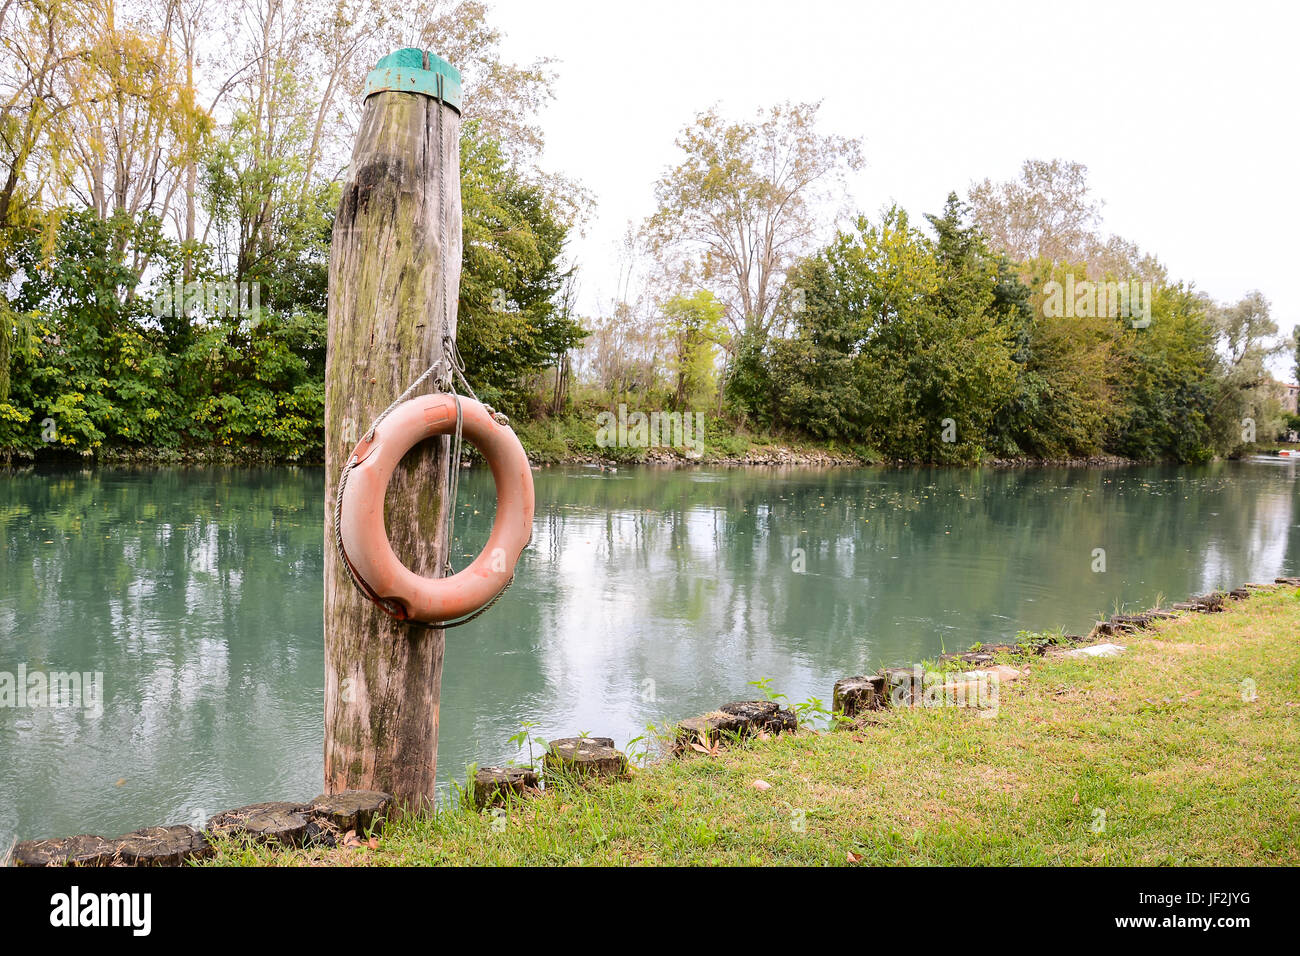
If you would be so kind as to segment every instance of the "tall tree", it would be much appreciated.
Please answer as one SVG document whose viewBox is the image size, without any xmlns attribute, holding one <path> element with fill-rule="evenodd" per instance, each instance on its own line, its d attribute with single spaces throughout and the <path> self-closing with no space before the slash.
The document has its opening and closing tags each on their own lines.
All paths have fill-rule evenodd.
<svg viewBox="0 0 1300 956">
<path fill-rule="evenodd" d="M 1055 262 L 1079 261 L 1080 252 L 1101 223 L 1101 203 L 1091 196 L 1087 182 L 1087 167 L 1080 163 L 1054 159 L 1049 161 L 1028 159 L 1022 164 L 1020 179 L 996 184 L 989 179 L 972 186 L 970 193 L 975 222 L 993 246 L 1019 262 L 1039 258 Z"/>
<path fill-rule="evenodd" d="M 1130 241 L 1101 233 L 1103 203 L 1091 196 L 1086 165 L 1059 159 L 1038 160 L 1025 160 L 1019 179 L 1000 183 L 987 179 L 972 185 L 969 193 L 974 223 L 984 235 L 990 247 L 1019 263 L 1042 259 L 1048 264 L 1085 264 L 1089 278 L 1121 277 L 1165 281 L 1165 270 L 1158 260 Z"/>
<path fill-rule="evenodd" d="M 664 173 L 655 185 L 657 208 L 645 225 L 653 249 L 659 256 L 679 258 L 685 273 L 713 292 L 724 305 L 728 322 L 737 336 L 747 332 L 765 335 L 771 332 L 779 288 L 793 261 L 813 247 L 843 186 L 845 174 L 862 166 L 860 140 L 817 132 L 818 103 L 782 103 L 750 120 L 730 121 L 713 109 L 698 115 L 676 140 L 684 161 Z"/>
<path fill-rule="evenodd" d="M 1273 436 L 1282 428 L 1282 406 L 1268 364 L 1285 350 L 1286 344 L 1278 335 L 1278 326 L 1271 318 L 1269 301 L 1258 291 L 1251 291 L 1233 305 L 1216 305 L 1205 300 L 1205 307 L 1217 337 L 1217 353 L 1220 363 L 1217 376 L 1218 394 L 1212 410 L 1217 452 L 1235 451 L 1243 443 L 1242 434 L 1249 435 L 1252 429 L 1243 429 L 1248 418 L 1257 436 Z"/>
</svg>

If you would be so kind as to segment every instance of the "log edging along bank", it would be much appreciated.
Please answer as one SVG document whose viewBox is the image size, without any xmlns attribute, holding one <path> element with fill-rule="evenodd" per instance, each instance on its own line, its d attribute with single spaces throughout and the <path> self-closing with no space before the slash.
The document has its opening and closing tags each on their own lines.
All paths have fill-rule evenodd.
<svg viewBox="0 0 1300 956">
<path fill-rule="evenodd" d="M 288 848 L 345 846 L 353 836 L 382 830 L 392 808 L 392 796 L 381 792 L 351 790 L 315 798 L 310 803 L 274 802 L 249 805 L 213 815 L 202 830 L 186 825 L 150 827 L 110 840 L 93 834 L 16 843 L 11 855 L 14 866 L 178 866 L 213 856 L 212 836 L 235 836 Z M 483 767 L 476 771 L 469 796 L 480 811 L 539 793 L 547 776 L 562 776 L 566 779 L 620 781 L 631 775 L 628 760 L 611 738 L 583 736 L 550 741 L 540 774 L 534 767 Z M 1300 577 L 1277 577 L 1272 584 L 1249 583 L 1230 591 L 1213 591 L 1172 605 L 1135 614 L 1116 614 L 1096 623 L 1086 636 L 1049 637 L 1025 644 L 981 645 L 972 650 L 941 655 L 940 663 L 987 668 L 1008 655 L 1030 658 L 1061 653 L 1152 628 L 1157 622 L 1195 613 L 1219 613 L 1256 592 L 1300 586 Z M 798 730 L 797 714 L 773 701 L 734 701 L 702 715 L 677 722 L 667 752 L 675 757 L 695 752 L 714 754 L 729 743 Z M 850 722 L 868 713 L 893 707 L 923 705 L 917 682 L 923 671 L 918 665 L 911 668 L 889 667 L 872 674 L 841 678 L 833 684 L 833 714 Z M 996 669 L 970 673 L 994 674 Z"/>
<path fill-rule="evenodd" d="M 128 867 L 179 866 L 213 856 L 212 836 L 245 835 L 254 841 L 290 847 L 311 846 L 334 847 L 351 833 L 363 833 L 382 826 L 392 806 L 392 796 L 380 792 L 351 790 L 329 795 L 322 794 L 308 803 L 278 802 L 254 804 L 216 814 L 201 829 L 188 825 L 149 827 L 112 839 L 91 835 L 18 842 L 12 852 L 12 865 L 23 867 Z"/>
</svg>

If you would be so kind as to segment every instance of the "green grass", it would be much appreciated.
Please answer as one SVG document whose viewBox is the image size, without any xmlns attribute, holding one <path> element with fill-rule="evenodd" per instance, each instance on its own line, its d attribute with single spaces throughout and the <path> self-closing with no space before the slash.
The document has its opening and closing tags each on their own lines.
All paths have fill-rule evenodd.
<svg viewBox="0 0 1300 956">
<path fill-rule="evenodd" d="M 590 403 L 559 416 L 512 420 L 512 426 L 532 461 L 541 464 L 553 464 L 579 460 L 600 460 L 624 463 L 644 462 L 650 458 L 645 448 L 601 446 L 597 443 L 597 414 L 607 409 L 602 405 Z M 797 456 L 825 454 L 862 463 L 874 463 L 881 460 L 877 453 L 868 448 L 852 447 L 832 442 L 817 442 L 802 437 L 757 433 L 706 410 L 702 452 L 699 460 L 687 457 L 685 448 L 675 449 L 675 457 L 689 461 L 710 461 L 743 459 L 752 454 L 760 456 L 777 448 L 783 448 Z M 654 451 L 672 453 L 674 449 L 654 449 Z"/>
<path fill-rule="evenodd" d="M 1002 685 L 997 713 L 992 719 L 955 708 L 894 710 L 844 730 L 819 734 L 806 731 L 728 747 L 719 754 L 653 763 L 625 783 L 561 787 L 510 807 L 503 825 L 470 810 L 449 807 L 432 816 L 393 823 L 379 836 L 377 848 L 286 851 L 222 843 L 214 864 L 284 865 L 847 864 L 851 854 L 865 864 L 1100 864 L 1241 865 L 1300 864 L 1300 593 L 1280 587 L 1212 615 L 1188 615 L 1127 639 L 1128 653 L 1113 659 L 1031 659 L 1028 674 Z M 1241 682 L 1253 679 L 1257 698 L 1247 701 Z"/>
</svg>

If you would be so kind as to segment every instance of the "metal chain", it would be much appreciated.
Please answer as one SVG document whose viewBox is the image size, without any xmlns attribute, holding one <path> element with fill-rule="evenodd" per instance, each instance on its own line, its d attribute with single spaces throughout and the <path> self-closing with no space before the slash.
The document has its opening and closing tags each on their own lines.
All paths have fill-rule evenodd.
<svg viewBox="0 0 1300 956">
<path fill-rule="evenodd" d="M 442 334 L 443 358 L 431 365 L 371 422 L 363 440 L 372 440 L 379 424 L 443 365 L 448 366 L 444 378 L 440 377 L 438 388 L 454 397 L 456 405 L 456 426 L 448 465 L 447 556 L 444 569 L 445 577 L 455 573 L 450 559 L 453 540 L 463 440 L 463 412 L 459 395 L 455 388 L 455 379 L 459 380 L 472 399 L 479 402 L 464 373 L 465 367 L 450 326 L 447 257 L 447 230 L 444 119 L 444 76 L 439 72 L 437 87 L 438 116 L 437 123 L 439 190 L 439 239 L 442 286 Z M 334 507 L 334 540 L 339 559 L 357 590 L 392 616 L 403 610 L 397 603 L 381 597 L 359 575 L 347 557 L 342 541 L 341 518 L 343 498 L 350 470 L 360 462 L 352 455 L 341 473 Z M 455 621 L 437 622 L 405 621 L 409 626 L 422 629 L 447 629 L 469 623 L 490 609 L 510 587 L 514 579 L 514 574 L 486 605 L 469 615 Z M 501 424 L 507 424 L 505 416 L 484 405 L 490 415 Z"/>
</svg>

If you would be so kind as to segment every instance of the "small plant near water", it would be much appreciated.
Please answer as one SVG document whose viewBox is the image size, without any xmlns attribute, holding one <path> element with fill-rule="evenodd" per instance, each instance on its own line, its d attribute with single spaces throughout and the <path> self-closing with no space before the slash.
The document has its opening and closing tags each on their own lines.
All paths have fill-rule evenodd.
<svg viewBox="0 0 1300 956">
<path fill-rule="evenodd" d="M 649 738 L 647 734 L 643 734 L 629 740 L 624 748 L 624 752 L 630 764 L 642 767 L 647 765 L 649 757 Z"/>
<path fill-rule="evenodd" d="M 1016 636 L 1015 644 L 1019 647 L 1032 653 L 1041 653 L 1046 647 L 1060 643 L 1065 631 L 1054 631 L 1032 632 L 1024 630 L 1019 630 Z"/>
<path fill-rule="evenodd" d="M 765 701 L 788 705 L 795 712 L 797 726 L 815 729 L 834 730 L 842 724 L 852 722 L 839 711 L 833 712 L 826 708 L 824 701 L 814 696 L 796 704 L 790 705 L 787 695 L 775 691 L 772 685 L 772 679 L 766 677 L 753 681 L 749 681 L 746 686 L 754 687 Z"/>
<path fill-rule="evenodd" d="M 508 742 L 516 746 L 521 752 L 526 746 L 528 750 L 528 758 L 527 769 L 535 769 L 534 743 L 540 750 L 545 750 L 548 745 L 547 741 L 534 736 L 532 732 L 536 726 L 535 722 L 525 721 L 520 723 L 520 731 L 508 738 Z M 509 765 L 515 765 L 513 758 Z"/>
<path fill-rule="evenodd" d="M 478 764 L 473 762 L 466 765 L 465 780 L 463 784 L 454 779 L 450 783 L 448 799 L 448 806 L 453 809 L 462 809 L 468 811 L 476 811 L 474 782 L 478 769 Z"/>
<path fill-rule="evenodd" d="M 746 686 L 754 687 L 758 693 L 762 695 L 762 699 L 771 702 L 782 702 L 788 700 L 786 695 L 776 692 L 772 685 L 772 678 L 767 677 L 752 681 L 747 682 Z"/>
<path fill-rule="evenodd" d="M 846 724 L 851 724 L 852 720 L 844 715 L 842 710 L 829 711 L 822 700 L 814 696 L 794 706 L 797 723 L 801 727 L 806 725 L 812 729 L 821 729 L 833 731 Z M 820 721 L 822 726 L 817 726 Z"/>
<path fill-rule="evenodd" d="M 947 673 L 964 671 L 970 666 L 959 658 L 945 659 L 931 659 L 927 658 L 919 662 L 916 666 L 925 674 L 936 673 Z"/>
</svg>

